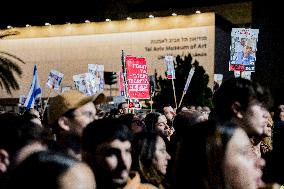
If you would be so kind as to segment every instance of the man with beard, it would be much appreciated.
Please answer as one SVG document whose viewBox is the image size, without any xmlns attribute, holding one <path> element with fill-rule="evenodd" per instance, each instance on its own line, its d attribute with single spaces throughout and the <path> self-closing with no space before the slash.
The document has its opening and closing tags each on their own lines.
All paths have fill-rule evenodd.
<svg viewBox="0 0 284 189">
<path fill-rule="evenodd" d="M 132 134 L 126 125 L 121 124 L 118 120 L 109 118 L 107 119 L 103 119 L 97 120 L 91 123 L 84 129 L 82 139 L 82 158 L 92 169 L 96 177 L 97 189 L 157 189 L 156 187 L 150 184 L 141 184 L 140 177 L 137 172 L 130 172 L 130 168 L 132 163 L 131 148 Z"/>
<path fill-rule="evenodd" d="M 96 109 L 95 104 L 99 104 L 105 100 L 105 97 L 103 93 L 99 93 L 93 96 L 88 96 L 76 90 L 70 90 L 54 97 L 50 99 L 49 103 L 48 114 L 48 120 L 51 127 L 55 136 L 56 144 L 59 148 L 59 150 L 64 151 L 79 158 L 80 160 L 80 154 L 81 138 L 83 130 L 89 123 L 95 120 L 96 116 Z"/>
</svg>

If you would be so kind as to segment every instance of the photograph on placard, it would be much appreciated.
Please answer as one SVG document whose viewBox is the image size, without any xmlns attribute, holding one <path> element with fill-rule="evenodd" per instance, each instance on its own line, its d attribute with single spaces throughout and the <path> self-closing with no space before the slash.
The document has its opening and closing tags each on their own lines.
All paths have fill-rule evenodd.
<svg viewBox="0 0 284 189">
<path fill-rule="evenodd" d="M 90 73 L 84 73 L 82 74 L 75 75 L 74 74 L 73 79 L 76 89 L 82 92 L 88 96 L 91 96 L 97 93 L 97 89 L 95 83 L 93 75 Z"/>
<path fill-rule="evenodd" d="M 165 60 L 167 71 L 167 79 L 175 79 L 175 71 L 174 67 L 173 56 L 165 56 L 164 60 Z"/>
<path fill-rule="evenodd" d="M 62 81 L 64 74 L 60 72 L 55 70 L 51 70 L 51 72 L 49 74 L 48 79 L 46 83 L 46 86 L 51 89 L 53 89 L 57 91 L 60 89 L 60 85 Z"/>
<path fill-rule="evenodd" d="M 94 64 L 88 64 L 88 72 L 91 73 L 94 78 L 95 84 L 98 91 L 98 92 L 102 92 L 104 89 L 104 83 L 105 85 L 104 78 L 104 65 Z"/>
<path fill-rule="evenodd" d="M 257 47 L 258 35 L 259 31 L 258 29 L 238 28 L 232 28 L 231 37 L 230 56 L 229 67 L 229 71 L 249 71 L 254 72 L 255 70 L 256 55 Z"/>
</svg>

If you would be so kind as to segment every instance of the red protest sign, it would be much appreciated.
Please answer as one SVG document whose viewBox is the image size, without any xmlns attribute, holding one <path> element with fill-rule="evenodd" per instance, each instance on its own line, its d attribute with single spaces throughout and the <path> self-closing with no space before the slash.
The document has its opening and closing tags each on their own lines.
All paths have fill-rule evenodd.
<svg viewBox="0 0 284 189">
<path fill-rule="evenodd" d="M 126 56 L 125 60 L 127 73 L 126 75 L 128 84 L 128 97 L 131 99 L 149 99 L 149 87 L 148 74 L 146 60 L 145 58 L 139 58 L 130 56 Z"/>
</svg>

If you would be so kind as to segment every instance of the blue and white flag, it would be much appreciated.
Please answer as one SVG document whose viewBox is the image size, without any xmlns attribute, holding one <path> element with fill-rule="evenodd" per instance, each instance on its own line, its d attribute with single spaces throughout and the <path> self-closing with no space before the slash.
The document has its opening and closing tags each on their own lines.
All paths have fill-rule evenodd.
<svg viewBox="0 0 284 189">
<path fill-rule="evenodd" d="M 29 93 L 25 102 L 24 107 L 29 108 L 27 109 L 32 108 L 34 107 L 35 100 L 41 96 L 41 90 L 39 82 L 38 75 L 37 67 L 36 65 L 34 66 L 33 77 L 31 87 Z"/>
</svg>

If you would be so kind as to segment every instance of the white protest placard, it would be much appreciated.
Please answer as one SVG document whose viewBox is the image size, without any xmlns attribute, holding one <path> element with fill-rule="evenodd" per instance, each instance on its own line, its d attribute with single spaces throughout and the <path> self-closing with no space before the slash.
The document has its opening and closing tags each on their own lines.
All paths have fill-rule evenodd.
<svg viewBox="0 0 284 189">
<path fill-rule="evenodd" d="M 213 93 L 214 93 L 218 90 L 222 83 L 223 79 L 223 74 L 214 74 L 214 78 Z M 236 70 L 235 72 L 237 72 Z"/>
<path fill-rule="evenodd" d="M 241 72 L 236 70 L 234 72 L 234 77 L 237 78 L 241 76 Z"/>
<path fill-rule="evenodd" d="M 258 29 L 242 28 L 232 28 L 231 35 L 230 57 L 229 66 L 229 71 L 242 71 L 240 72 L 247 71 L 254 72 L 255 70 L 256 55 L 257 47 L 258 35 L 259 31 Z"/>
<path fill-rule="evenodd" d="M 74 75 L 73 78 L 74 84 L 75 82 L 75 87 L 80 91 L 87 95 L 87 96 L 91 96 L 94 95 L 97 91 L 97 90 L 93 76 L 91 73 L 84 73 L 82 74 Z"/>
<path fill-rule="evenodd" d="M 88 72 L 91 73 L 94 78 L 95 84 L 98 92 L 102 92 L 104 89 L 104 65 L 94 64 L 88 64 Z"/>
<path fill-rule="evenodd" d="M 245 71 L 241 73 L 241 77 L 246 79 L 251 80 L 251 72 L 249 71 Z"/>
<path fill-rule="evenodd" d="M 129 109 L 133 109 L 140 110 L 142 107 L 142 105 L 138 99 L 131 99 L 129 103 Z"/>
<path fill-rule="evenodd" d="M 214 80 L 217 84 L 218 82 L 219 87 L 222 83 L 223 79 L 223 74 L 214 74 Z"/>
<path fill-rule="evenodd" d="M 62 81 L 64 74 L 60 72 L 55 70 L 51 70 L 49 74 L 47 82 L 46 81 L 46 86 L 51 89 L 53 89 L 57 91 L 60 89 L 60 85 Z"/>
<path fill-rule="evenodd" d="M 186 93 L 188 89 L 190 83 L 195 71 L 195 67 L 192 67 L 190 70 L 186 83 L 184 88 L 183 92 Z"/>
<path fill-rule="evenodd" d="M 26 96 L 24 95 L 20 95 L 19 98 L 19 104 L 24 105 L 26 100 Z"/>
<path fill-rule="evenodd" d="M 166 65 L 167 69 L 167 79 L 175 79 L 175 71 L 174 67 L 173 56 L 165 56 L 164 60 L 165 60 Z"/>
</svg>

